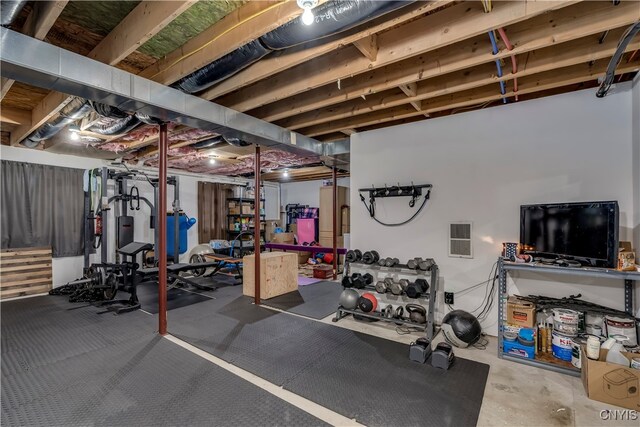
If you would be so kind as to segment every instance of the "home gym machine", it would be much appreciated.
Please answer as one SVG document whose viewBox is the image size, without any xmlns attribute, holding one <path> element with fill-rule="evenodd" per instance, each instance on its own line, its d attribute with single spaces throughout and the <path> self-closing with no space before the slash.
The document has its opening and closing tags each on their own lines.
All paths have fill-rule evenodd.
<svg viewBox="0 0 640 427">
<path fill-rule="evenodd" d="M 133 217 L 128 215 L 129 211 L 140 210 L 141 200 L 150 207 L 150 227 L 154 229 L 154 243 L 159 241 L 158 231 L 155 227 L 156 211 L 155 207 L 158 201 L 158 179 L 124 166 L 126 170 L 116 170 L 105 167 L 88 171 L 85 189 L 85 240 L 83 277 L 51 291 L 52 295 L 69 295 L 70 302 L 98 302 L 117 314 L 141 308 L 137 296 L 137 285 L 148 282 L 158 282 L 158 270 L 157 263 L 159 254 L 154 252 L 150 268 L 139 268 L 145 264 L 148 253 L 158 246 L 148 243 L 134 242 Z M 180 250 L 180 214 L 179 191 L 179 182 L 176 176 L 167 177 L 167 185 L 174 185 L 173 218 L 173 254 L 165 254 L 172 263 L 167 268 L 168 277 L 172 279 L 172 286 L 189 285 L 204 290 L 216 290 L 211 287 L 202 285 L 182 276 L 182 273 L 215 266 L 215 263 L 182 264 L 178 263 Z M 108 239 L 108 214 L 111 204 L 120 211 L 116 215 L 116 237 L 115 262 L 109 262 Z M 146 181 L 153 187 L 154 203 L 141 196 L 136 186 L 128 187 L 128 181 Z M 100 262 L 90 263 L 91 250 L 100 247 Z M 126 300 L 114 300 L 118 290 L 130 293 L 130 298 Z M 114 183 L 115 195 L 108 197 L 108 185 L 110 181 Z M 194 220 L 188 223 L 193 225 Z"/>
</svg>

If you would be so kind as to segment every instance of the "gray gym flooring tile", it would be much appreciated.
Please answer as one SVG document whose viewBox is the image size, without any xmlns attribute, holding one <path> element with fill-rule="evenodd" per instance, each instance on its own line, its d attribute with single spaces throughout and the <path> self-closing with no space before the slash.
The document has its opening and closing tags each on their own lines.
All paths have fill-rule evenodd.
<svg viewBox="0 0 640 427">
<path fill-rule="evenodd" d="M 156 318 L 138 311 L 121 315 L 99 314 L 100 309 L 82 304 L 69 304 L 64 297 L 45 296 L 2 303 L 0 307 L 2 342 L 1 423 L 8 426 L 41 425 L 220 425 L 224 426 L 267 425 L 325 425 L 322 421 L 155 334 Z"/>
<path fill-rule="evenodd" d="M 298 291 L 292 292 L 273 298 L 264 301 L 265 305 L 289 312 L 316 319 L 322 319 L 330 314 L 335 312 L 338 306 L 338 301 L 341 293 L 344 289 L 340 283 L 328 281 L 323 281 L 299 287 Z"/>
<path fill-rule="evenodd" d="M 368 425 L 435 425 L 465 426 L 476 424 L 482 401 L 489 369 L 488 365 L 469 360 L 458 358 L 451 370 L 445 371 L 409 361 L 407 345 L 310 320 L 254 306 L 247 297 L 228 298 L 173 310 L 170 320 L 170 333 L 216 356 L 343 415 Z"/>
</svg>

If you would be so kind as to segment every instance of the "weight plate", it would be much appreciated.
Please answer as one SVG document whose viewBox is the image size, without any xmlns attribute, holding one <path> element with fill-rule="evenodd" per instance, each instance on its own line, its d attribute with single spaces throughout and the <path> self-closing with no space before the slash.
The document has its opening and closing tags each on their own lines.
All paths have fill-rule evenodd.
<svg viewBox="0 0 640 427">
<path fill-rule="evenodd" d="M 196 264 L 200 263 L 205 262 L 203 255 L 195 254 L 190 257 L 189 263 L 192 264 Z M 206 269 L 204 268 L 197 268 L 199 269 L 195 269 L 191 270 L 194 277 L 199 277 L 205 274 Z"/>
<path fill-rule="evenodd" d="M 106 280 L 104 284 L 105 284 L 106 288 L 103 292 L 103 295 L 106 300 L 111 300 L 115 298 L 118 289 L 118 281 L 116 275 L 111 273 L 106 276 Z"/>
</svg>

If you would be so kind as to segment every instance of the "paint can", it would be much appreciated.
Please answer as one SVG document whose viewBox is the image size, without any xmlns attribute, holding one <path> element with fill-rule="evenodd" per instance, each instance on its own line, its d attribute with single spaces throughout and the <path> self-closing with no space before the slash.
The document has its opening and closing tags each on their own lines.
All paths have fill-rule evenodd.
<svg viewBox="0 0 640 427">
<path fill-rule="evenodd" d="M 598 326 L 602 329 L 603 327 L 603 316 L 601 313 L 593 312 L 587 312 L 585 316 L 585 320 L 586 324 L 590 324 Z"/>
<path fill-rule="evenodd" d="M 572 336 L 577 335 L 578 331 L 579 314 L 577 311 L 566 309 L 553 309 L 554 326 L 554 330 L 561 334 Z"/>
<path fill-rule="evenodd" d="M 553 331 L 552 336 L 552 352 L 553 356 L 561 360 L 570 362 L 572 359 L 572 337 Z"/>
<path fill-rule="evenodd" d="M 587 341 L 584 337 L 574 337 L 572 340 L 572 345 L 571 362 L 574 367 L 581 369 L 581 346 L 585 345 Z"/>
<path fill-rule="evenodd" d="M 609 315 L 604 317 L 607 330 L 607 336 L 610 337 L 614 335 L 625 335 L 628 339 L 624 346 L 630 347 L 634 347 L 638 344 L 636 333 L 636 325 L 634 319 L 623 318 Z"/>
<path fill-rule="evenodd" d="M 637 370 L 640 370 L 640 357 L 635 357 L 631 359 L 630 367 Z"/>
<path fill-rule="evenodd" d="M 586 324 L 586 332 L 588 335 L 601 336 L 602 336 L 602 330 L 601 326 L 594 324 Z"/>
</svg>

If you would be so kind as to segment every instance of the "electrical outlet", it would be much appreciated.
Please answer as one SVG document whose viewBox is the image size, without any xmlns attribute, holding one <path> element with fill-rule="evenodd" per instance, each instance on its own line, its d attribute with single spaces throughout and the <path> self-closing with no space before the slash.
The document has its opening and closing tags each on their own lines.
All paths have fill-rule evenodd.
<svg viewBox="0 0 640 427">
<path fill-rule="evenodd" d="M 454 303 L 454 293 L 452 292 L 445 292 L 444 295 L 445 304 L 453 305 Z"/>
</svg>

